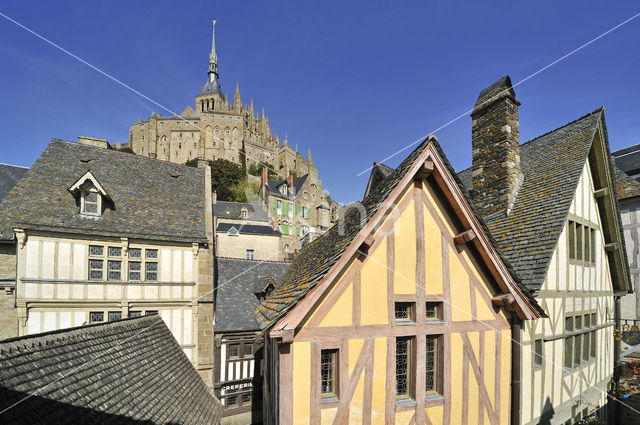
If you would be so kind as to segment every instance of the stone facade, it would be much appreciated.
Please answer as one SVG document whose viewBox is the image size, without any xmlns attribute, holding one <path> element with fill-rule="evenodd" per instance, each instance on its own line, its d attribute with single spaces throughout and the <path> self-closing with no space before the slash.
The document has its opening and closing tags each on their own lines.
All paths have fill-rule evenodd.
<svg viewBox="0 0 640 425">
<path fill-rule="evenodd" d="M 308 173 L 313 179 L 318 177 L 309 153 L 307 159 L 291 147 L 286 137 L 282 144 L 277 134 L 273 133 L 263 108 L 260 114 L 254 107 L 253 100 L 248 104 L 243 104 L 237 84 L 232 104 L 223 92 L 218 82 L 217 57 L 214 31 L 207 83 L 195 98 L 195 109 L 188 105 L 181 115 L 164 117 L 158 114 L 153 114 L 146 120 L 140 119 L 130 127 L 128 145 L 136 154 L 178 163 L 182 163 L 195 158 L 205 158 L 209 160 L 225 159 L 248 167 L 252 164 L 265 163 L 271 164 L 277 172 L 283 178 L 292 173 L 300 176 Z"/>
<path fill-rule="evenodd" d="M 523 177 L 520 166 L 519 127 L 518 109 L 520 102 L 516 100 L 509 76 L 505 76 L 480 93 L 472 115 L 472 125 L 473 185 L 474 197 L 484 200 L 483 214 L 488 215 L 499 212 L 508 212 L 516 196 Z"/>
<path fill-rule="evenodd" d="M 217 257 L 244 259 L 251 259 L 258 261 L 282 261 L 282 253 L 280 247 L 280 237 L 276 235 L 246 234 L 241 233 L 235 236 L 228 234 L 228 232 L 222 232 L 218 231 L 216 234 L 216 253 Z M 248 250 L 252 250 L 253 258 L 248 258 L 247 253 Z"/>
</svg>

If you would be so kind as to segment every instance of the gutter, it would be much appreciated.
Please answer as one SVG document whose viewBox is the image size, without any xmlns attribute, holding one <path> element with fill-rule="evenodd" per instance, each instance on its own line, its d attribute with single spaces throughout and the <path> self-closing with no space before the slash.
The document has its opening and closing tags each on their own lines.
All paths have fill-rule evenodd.
<svg viewBox="0 0 640 425">
<path fill-rule="evenodd" d="M 521 408 L 520 404 L 521 386 L 521 326 L 522 322 L 514 312 L 510 321 L 511 327 L 511 354 L 512 358 L 511 373 L 511 407 L 510 416 L 511 418 L 510 425 L 520 425 L 520 412 Z"/>
</svg>

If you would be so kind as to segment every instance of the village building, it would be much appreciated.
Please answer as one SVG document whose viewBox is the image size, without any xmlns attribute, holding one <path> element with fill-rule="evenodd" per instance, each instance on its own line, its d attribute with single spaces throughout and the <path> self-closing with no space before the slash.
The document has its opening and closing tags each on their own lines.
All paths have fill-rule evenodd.
<svg viewBox="0 0 640 425">
<path fill-rule="evenodd" d="M 533 295 L 548 317 L 523 322 L 520 329 L 513 329 L 514 339 L 523 345 L 519 358 L 514 358 L 514 391 L 518 392 L 511 406 L 515 415 L 512 424 L 558 424 L 573 423 L 594 414 L 602 421 L 607 421 L 612 412 L 607 394 L 615 387 L 614 368 L 618 352 L 614 338 L 615 319 L 619 313 L 617 301 L 631 290 L 629 274 L 603 107 L 521 145 L 519 139 L 518 102 L 509 77 L 505 76 L 481 92 L 472 114 L 472 167 L 460 173 L 459 177 L 472 194 L 475 206 L 486 222 L 491 234 L 528 291 Z"/>
<path fill-rule="evenodd" d="M 245 424 L 262 423 L 262 396 L 263 342 L 262 333 L 254 315 L 254 311 L 265 297 L 271 293 L 291 264 L 280 262 L 266 262 L 216 258 L 217 277 L 216 282 L 215 336 L 215 393 L 225 407 L 223 424 Z"/>
<path fill-rule="evenodd" d="M 83 423 L 219 425 L 223 408 L 206 386 L 161 318 L 155 315 L 57 330 L 0 341 L 0 410 L 4 424 L 79 424 Z"/>
<path fill-rule="evenodd" d="M 316 172 L 297 177 L 292 174 L 283 180 L 275 180 L 268 177 L 267 168 L 262 168 L 260 199 L 269 213 L 282 234 L 280 246 L 285 261 L 293 259 L 302 246 L 311 242 L 328 230 L 337 220 L 340 207 L 336 202 L 328 200 Z"/>
<path fill-rule="evenodd" d="M 283 261 L 283 255 L 280 241 L 282 235 L 262 204 L 216 201 L 214 196 L 213 212 L 215 221 L 216 239 L 215 253 L 217 258 L 230 258 L 265 261 Z"/>
<path fill-rule="evenodd" d="M 27 174 L 19 181 L 0 205 L 0 239 L 9 250 L 3 257 L 3 264 L 12 265 L 16 286 L 12 306 L 16 319 L 12 328 L 13 336 L 23 336 L 94 323 L 157 313 L 163 319 L 182 348 L 209 387 L 213 387 L 213 275 L 214 270 L 210 170 L 206 161 L 201 161 L 198 169 L 111 150 L 105 140 L 80 138 L 78 143 L 53 139 Z"/>
<path fill-rule="evenodd" d="M 632 285 L 635 292 L 622 298 L 620 315 L 624 331 L 628 325 L 629 331 L 634 326 L 640 326 L 640 145 L 636 145 L 613 153 L 612 154 L 616 167 L 616 183 L 626 247 L 626 251 L 629 262 Z M 632 346 L 637 346 L 640 341 L 633 341 Z M 626 343 L 623 348 L 631 348 Z"/>
<path fill-rule="evenodd" d="M 471 201 L 442 152 L 435 137 L 431 136 L 370 192 L 359 208 L 350 208 L 341 221 L 302 251 L 287 273 L 255 311 L 257 321 L 265 333 L 264 424 L 338 424 L 349 423 L 376 424 L 509 424 L 512 371 L 512 351 L 520 348 L 511 344 L 512 327 L 520 321 L 541 318 L 543 313 L 518 280 L 488 234 L 481 218 L 474 213 Z"/>
</svg>

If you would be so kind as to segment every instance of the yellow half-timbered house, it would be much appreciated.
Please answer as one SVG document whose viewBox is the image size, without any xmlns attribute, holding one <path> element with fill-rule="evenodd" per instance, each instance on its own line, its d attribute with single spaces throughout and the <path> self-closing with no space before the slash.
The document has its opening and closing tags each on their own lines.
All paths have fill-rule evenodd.
<svg viewBox="0 0 640 425">
<path fill-rule="evenodd" d="M 430 136 L 395 170 L 377 185 L 359 206 L 353 207 L 334 228 L 305 248 L 270 296 L 256 309 L 256 316 L 265 333 L 264 419 L 266 424 L 493 424 L 509 424 L 512 362 L 511 321 L 541 318 L 542 311 L 518 281 L 488 235 L 481 219 L 474 213 L 465 190 L 461 187 L 434 136 Z"/>
</svg>

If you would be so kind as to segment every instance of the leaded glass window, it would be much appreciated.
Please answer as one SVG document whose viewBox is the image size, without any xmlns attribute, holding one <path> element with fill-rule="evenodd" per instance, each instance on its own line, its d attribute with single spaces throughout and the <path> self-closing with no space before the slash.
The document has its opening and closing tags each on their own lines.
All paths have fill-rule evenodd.
<svg viewBox="0 0 640 425">
<path fill-rule="evenodd" d="M 93 311 L 89 313 L 89 321 L 90 323 L 103 322 L 104 320 L 104 312 L 99 312 Z"/>
<path fill-rule="evenodd" d="M 89 255 L 92 256 L 103 256 L 104 252 L 104 247 L 99 245 L 89 245 Z"/>
<path fill-rule="evenodd" d="M 122 312 L 120 311 L 109 311 L 108 314 L 108 321 L 113 321 L 120 320 L 122 317 Z"/>
<path fill-rule="evenodd" d="M 111 257 L 121 257 L 122 248 L 120 247 L 115 247 L 112 246 L 108 247 L 108 256 Z"/>
<path fill-rule="evenodd" d="M 141 256 L 142 249 L 140 248 L 129 248 L 128 253 L 129 258 L 139 259 L 142 255 Z"/>
<path fill-rule="evenodd" d="M 103 260 L 91 259 L 89 259 L 89 279 L 94 280 L 101 280 L 103 276 Z"/>
<path fill-rule="evenodd" d="M 395 318 L 396 322 L 414 322 L 414 316 L 413 312 L 414 308 L 414 304 L 409 302 L 395 302 Z"/>
<path fill-rule="evenodd" d="M 396 397 L 410 397 L 411 369 L 411 339 L 406 337 L 398 337 L 396 340 Z"/>
<path fill-rule="evenodd" d="M 122 263 L 121 261 L 109 260 L 108 263 L 108 280 L 121 280 L 121 275 Z"/>
<path fill-rule="evenodd" d="M 436 336 L 426 335 L 425 376 L 425 391 L 428 393 L 437 391 L 436 383 L 437 377 L 437 367 L 438 355 L 437 350 L 438 340 Z"/>
<path fill-rule="evenodd" d="M 157 259 L 158 257 L 158 250 L 156 249 L 146 249 L 145 251 L 145 255 L 146 259 Z"/>
<path fill-rule="evenodd" d="M 336 389 L 337 385 L 337 350 L 321 350 L 321 393 L 323 397 L 328 397 L 335 396 L 337 393 Z"/>
<path fill-rule="evenodd" d="M 132 281 L 136 281 L 141 280 L 141 262 L 137 261 L 131 261 L 128 263 L 129 267 L 129 280 Z"/>
<path fill-rule="evenodd" d="M 426 302 L 426 321 L 438 321 L 442 320 L 441 314 L 442 308 L 442 302 Z"/>
<path fill-rule="evenodd" d="M 145 265 L 145 280 L 150 281 L 157 281 L 157 277 L 158 263 L 156 262 L 146 262 Z"/>
<path fill-rule="evenodd" d="M 142 313 L 142 311 L 138 310 L 130 310 L 128 316 L 130 318 L 141 317 Z"/>
</svg>

